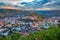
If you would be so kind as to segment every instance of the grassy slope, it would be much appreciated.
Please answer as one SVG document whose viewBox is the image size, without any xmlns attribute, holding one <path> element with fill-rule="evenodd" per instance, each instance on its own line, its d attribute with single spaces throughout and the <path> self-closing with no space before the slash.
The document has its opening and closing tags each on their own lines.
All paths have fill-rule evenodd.
<svg viewBox="0 0 60 40">
<path fill-rule="evenodd" d="M 50 29 L 45 29 L 45 31 L 38 31 L 33 34 L 31 34 L 27 37 L 23 37 L 19 34 L 13 34 L 6 36 L 2 36 L 4 37 L 0 38 L 0 40 L 9 40 L 7 39 L 12 40 L 60 40 L 60 28 L 48 28 Z"/>
</svg>

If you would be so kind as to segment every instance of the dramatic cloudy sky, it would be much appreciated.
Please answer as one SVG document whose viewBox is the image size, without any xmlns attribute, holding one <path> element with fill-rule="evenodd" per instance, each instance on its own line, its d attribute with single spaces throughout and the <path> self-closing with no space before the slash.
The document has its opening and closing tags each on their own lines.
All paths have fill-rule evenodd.
<svg viewBox="0 0 60 40">
<path fill-rule="evenodd" d="M 0 8 L 5 8 L 3 7 L 8 8 L 15 8 L 23 10 L 60 10 L 60 0 L 0 0 Z"/>
</svg>

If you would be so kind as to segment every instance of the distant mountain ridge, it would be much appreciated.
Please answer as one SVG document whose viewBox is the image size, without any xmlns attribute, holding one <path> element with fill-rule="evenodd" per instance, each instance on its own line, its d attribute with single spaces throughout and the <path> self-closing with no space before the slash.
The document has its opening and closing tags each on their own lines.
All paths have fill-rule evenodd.
<svg viewBox="0 0 60 40">
<path fill-rule="evenodd" d="M 20 17 L 24 16 L 31 15 L 31 13 L 38 15 L 40 15 L 44 18 L 55 17 L 60 17 L 60 10 L 44 10 L 36 11 L 38 10 L 30 11 L 29 10 L 27 11 L 23 10 L 25 11 L 21 10 L 11 9 L 0 9 L 0 17 L 11 17 L 22 16 Z"/>
<path fill-rule="evenodd" d="M 13 17 L 18 15 L 22 16 L 25 15 L 29 15 L 27 14 L 31 12 L 26 11 L 17 10 L 13 9 L 0 9 L 0 17 Z"/>
<path fill-rule="evenodd" d="M 35 10 L 31 11 L 30 9 L 30 12 L 34 12 L 38 14 L 43 15 L 49 17 L 60 17 L 60 10 L 37 10 L 39 11 Z"/>
</svg>

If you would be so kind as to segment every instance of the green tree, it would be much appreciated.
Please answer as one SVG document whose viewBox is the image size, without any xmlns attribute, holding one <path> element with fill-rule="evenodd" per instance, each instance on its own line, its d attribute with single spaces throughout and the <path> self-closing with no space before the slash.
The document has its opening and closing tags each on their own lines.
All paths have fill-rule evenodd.
<svg viewBox="0 0 60 40">
<path fill-rule="evenodd" d="M 60 20 L 58 20 L 58 27 L 60 27 Z"/>
</svg>

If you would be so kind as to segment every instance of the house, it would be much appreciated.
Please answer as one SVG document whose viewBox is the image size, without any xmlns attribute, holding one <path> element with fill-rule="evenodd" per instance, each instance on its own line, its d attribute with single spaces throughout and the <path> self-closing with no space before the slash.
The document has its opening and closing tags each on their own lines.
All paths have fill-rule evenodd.
<svg viewBox="0 0 60 40">
<path fill-rule="evenodd" d="M 4 26 L 4 22 L 0 21 L 0 26 Z"/>
<path fill-rule="evenodd" d="M 38 23 L 34 22 L 30 25 L 33 27 L 38 27 Z"/>
</svg>

